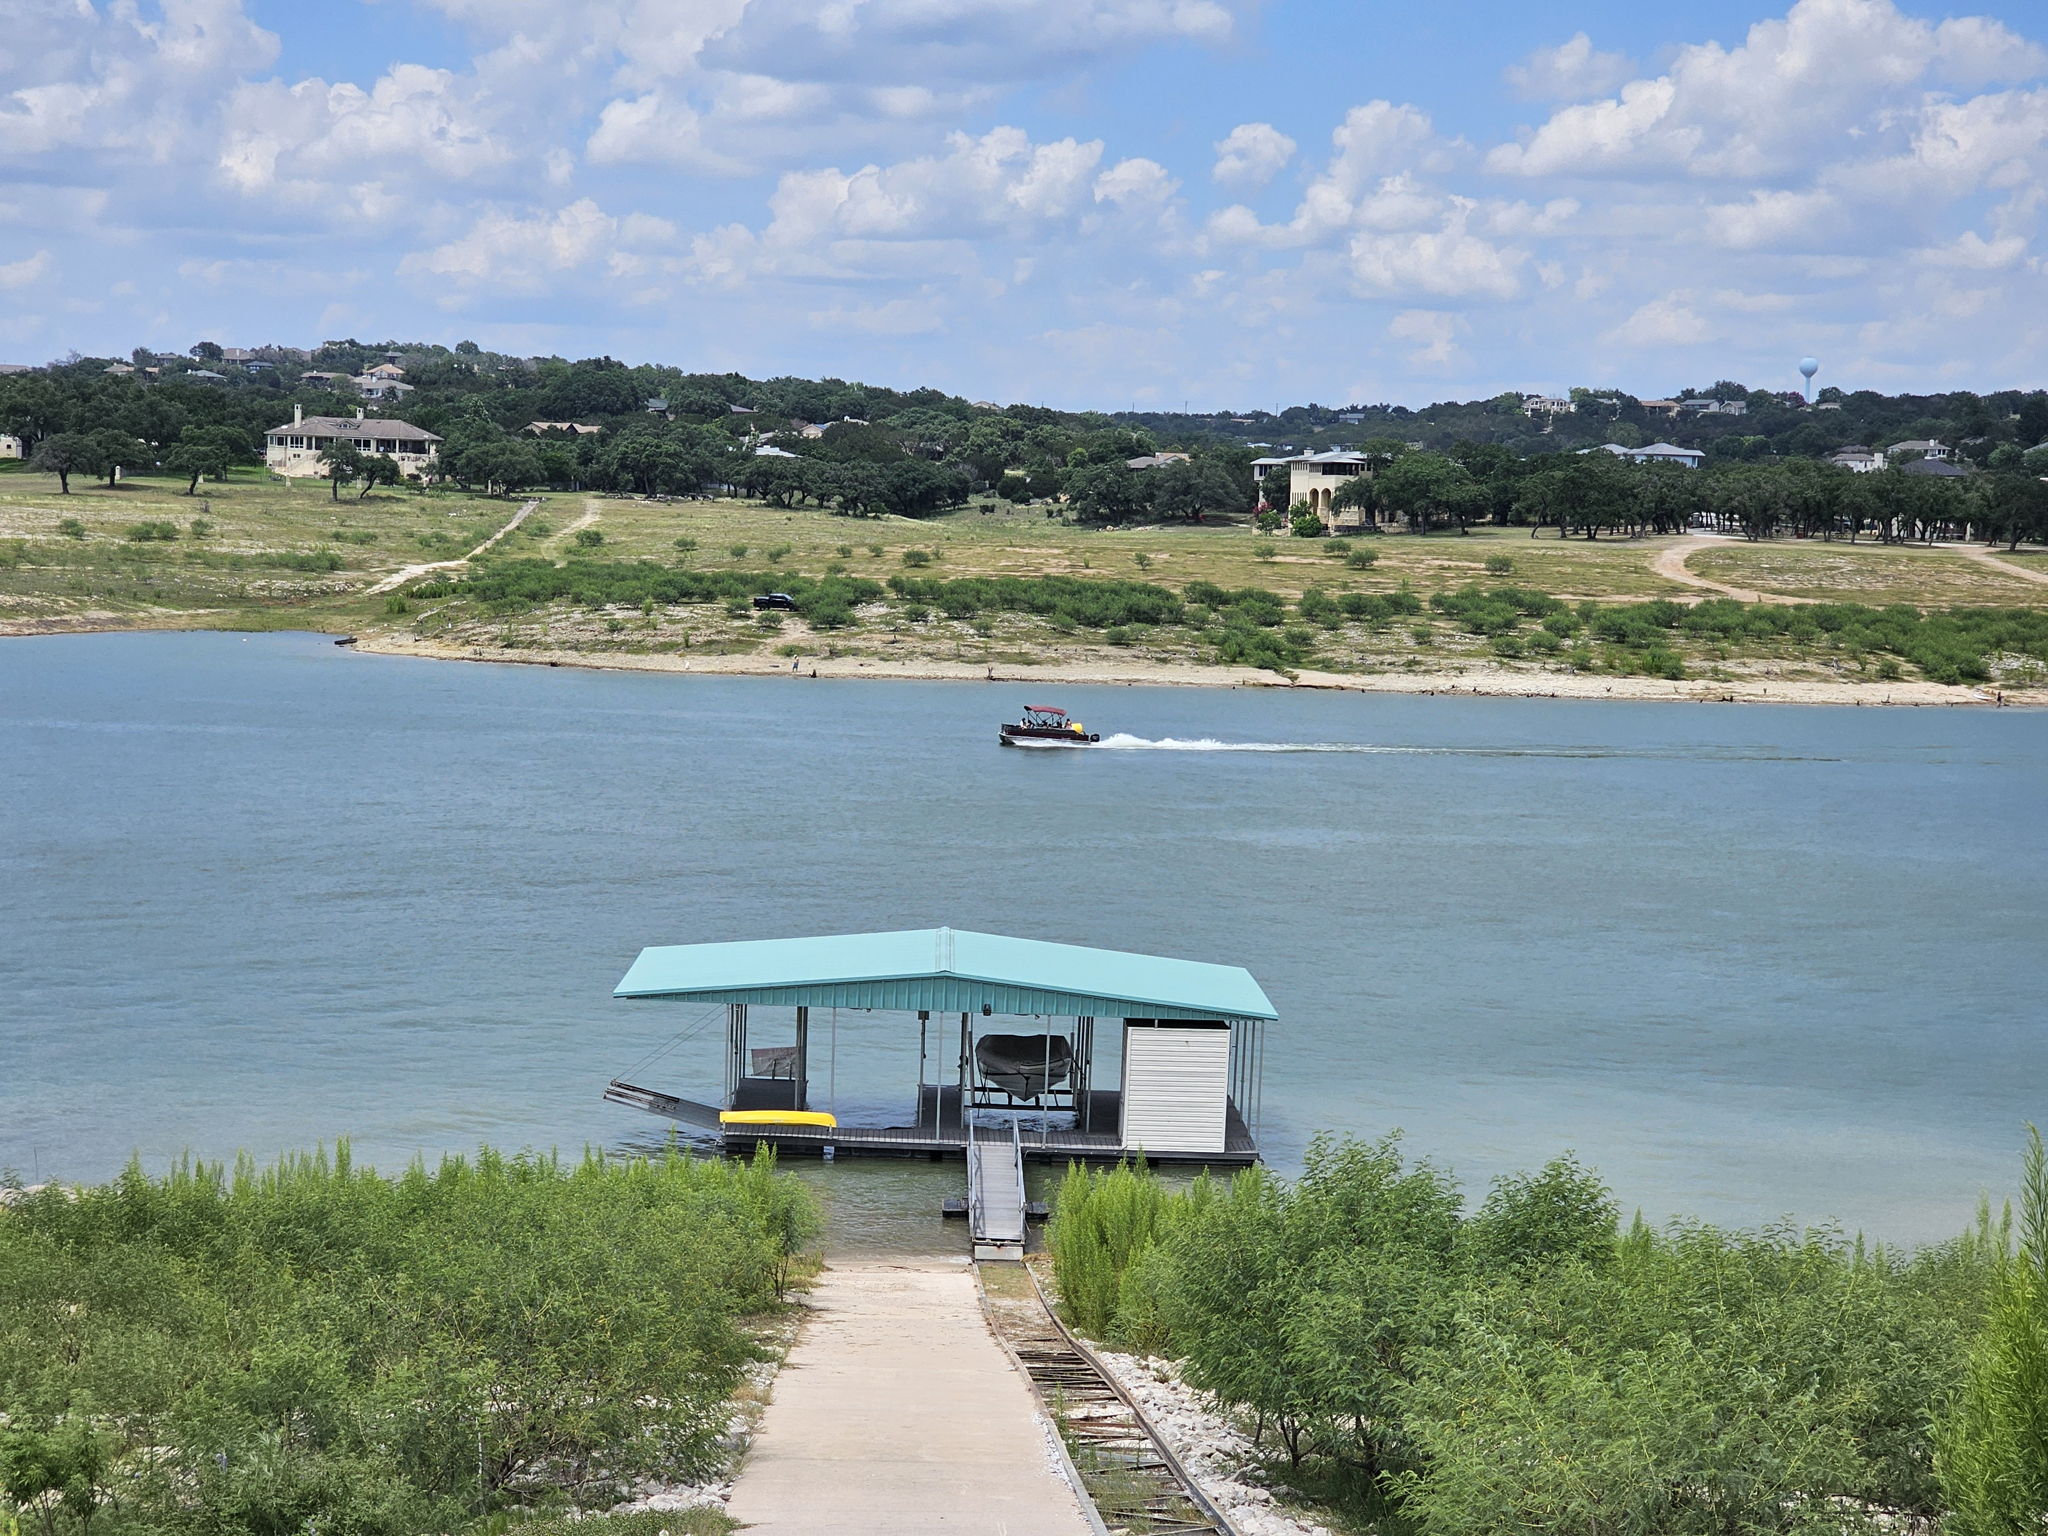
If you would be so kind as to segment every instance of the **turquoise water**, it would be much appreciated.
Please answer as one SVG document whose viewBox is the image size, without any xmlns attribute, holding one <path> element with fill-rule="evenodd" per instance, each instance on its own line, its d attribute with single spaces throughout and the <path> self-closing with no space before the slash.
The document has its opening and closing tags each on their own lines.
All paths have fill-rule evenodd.
<svg viewBox="0 0 2048 1536">
<path fill-rule="evenodd" d="M 271 1150 L 346 1135 L 375 1162 L 477 1145 L 659 1145 L 663 1124 L 599 1099 L 605 1080 L 703 1022 L 687 1008 L 612 1002 L 608 991 L 643 943 L 947 924 L 1247 964 L 1284 1014 L 1267 1057 L 1264 1144 L 1285 1167 L 1319 1128 L 1372 1136 L 1394 1127 L 1473 1186 L 1573 1147 L 1650 1217 L 1835 1220 L 1893 1240 L 1944 1237 L 2012 1179 L 2026 1119 L 2047 1119 L 2048 712 L 1842 709 L 626 675 L 359 656 L 311 636 L 170 635 L 44 637 L 0 642 L 0 1161 L 30 1177 L 99 1178 L 126 1159 Z M 807 1170 L 834 1199 L 839 1243 L 912 1248 L 951 1242 L 931 1213 L 959 1168 L 852 1162 Z M 833 1082 L 842 1114 L 891 1112 L 915 1070 L 877 1020 L 841 1018 Z M 1083 753 L 1000 751 L 994 723 L 1044 693 L 1125 746 Z M 716 1080 L 715 1024 L 635 1074 L 651 1085 L 702 1096 Z"/>
</svg>

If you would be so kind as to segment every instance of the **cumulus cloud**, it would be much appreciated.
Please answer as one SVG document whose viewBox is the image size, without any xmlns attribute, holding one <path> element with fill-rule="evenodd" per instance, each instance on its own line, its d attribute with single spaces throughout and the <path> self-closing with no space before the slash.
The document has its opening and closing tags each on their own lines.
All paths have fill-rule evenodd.
<svg viewBox="0 0 2048 1536">
<path fill-rule="evenodd" d="M 218 164 L 224 177 L 242 193 L 269 193 L 282 185 L 317 199 L 330 184 L 459 182 L 514 161 L 516 151 L 494 134 L 463 82 L 449 71 L 400 63 L 365 90 L 353 84 L 311 79 L 290 86 L 274 81 L 241 86 L 229 101 Z"/>
<path fill-rule="evenodd" d="M 1629 78 L 1634 66 L 1625 54 L 1596 51 L 1588 34 L 1582 31 L 1561 45 L 1537 50 L 1520 63 L 1506 68 L 1503 78 L 1514 93 L 1525 99 L 1549 102 L 1577 101 L 1617 89 Z"/>
<path fill-rule="evenodd" d="M 49 272 L 51 265 L 50 251 L 40 250 L 30 256 L 12 263 L 0 265 L 0 290 L 10 290 L 28 286 L 42 279 Z"/>
<path fill-rule="evenodd" d="M 1213 146 L 1216 156 L 1211 178 L 1221 185 L 1246 188 L 1262 187 L 1291 160 L 1297 149 L 1296 141 L 1266 122 L 1240 124 Z"/>
<path fill-rule="evenodd" d="M 2025 80 L 2048 68 L 2048 53 L 1997 22 L 1974 17 L 1931 23 L 1902 13 L 1892 0 L 1798 0 L 1785 17 L 1757 22 L 1734 49 L 1712 41 L 1684 47 L 1664 75 L 1627 82 L 1614 97 L 1560 109 L 1521 142 L 1498 146 L 1486 159 L 1491 171 L 1529 176 L 1582 175 L 1660 168 L 1698 177 L 1767 177 L 1785 174 L 1858 137 L 1896 132 L 1899 110 L 1922 106 L 1927 89 Z"/>
<path fill-rule="evenodd" d="M 1462 315 L 1443 311 L 1410 309 L 1398 312 L 1389 323 L 1388 334 L 1397 340 L 1414 345 L 1405 355 L 1410 364 L 1438 368 L 1451 364 L 1459 355 L 1455 338 L 1470 327 Z"/>
<path fill-rule="evenodd" d="M 644 269 L 647 254 L 677 245 L 680 233 L 668 221 L 640 213 L 612 216 L 586 197 L 552 212 L 527 213 L 493 210 L 482 215 L 463 235 L 438 247 L 409 255 L 400 263 L 401 273 L 436 280 L 443 290 L 462 295 L 488 288 L 494 292 L 535 293 L 546 290 L 550 279 L 566 273 L 603 269 L 613 276 L 633 275 Z"/>
</svg>

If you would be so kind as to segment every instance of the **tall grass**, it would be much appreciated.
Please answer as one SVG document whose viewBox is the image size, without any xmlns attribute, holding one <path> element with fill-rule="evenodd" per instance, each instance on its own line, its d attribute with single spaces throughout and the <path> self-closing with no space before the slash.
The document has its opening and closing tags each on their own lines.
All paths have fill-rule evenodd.
<svg viewBox="0 0 2048 1536">
<path fill-rule="evenodd" d="M 1062 1306 L 1071 1325 L 1088 1335 L 1148 1347 L 1157 1341 L 1142 1336 L 1155 1333 L 1154 1319 L 1143 1292 L 1143 1260 L 1164 1235 L 1212 1195 L 1206 1177 L 1184 1192 L 1169 1191 L 1145 1165 L 1125 1162 L 1101 1171 L 1073 1164 L 1060 1184 L 1046 1235 Z"/>
<path fill-rule="evenodd" d="M 2031 1128 L 2025 1165 L 2018 1251 L 1999 1243 L 1994 1259 L 1996 1279 L 1985 1325 L 1968 1353 L 1965 1378 L 1953 1411 L 1942 1424 L 1937 1453 L 1942 1484 L 1955 1510 L 1950 1528 L 1959 1536 L 2013 1536 L 2040 1532 L 2048 1522 L 2048 1162 L 2038 1128 Z"/>
</svg>

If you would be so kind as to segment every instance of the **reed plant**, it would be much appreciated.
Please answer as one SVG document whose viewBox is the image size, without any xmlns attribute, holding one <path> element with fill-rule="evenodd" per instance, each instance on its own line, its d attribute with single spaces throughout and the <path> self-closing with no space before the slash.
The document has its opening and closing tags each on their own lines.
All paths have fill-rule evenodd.
<svg viewBox="0 0 2048 1536">
<path fill-rule="evenodd" d="M 2030 1536 L 2048 1526 L 2048 1163 L 2039 1129 L 2031 1127 L 2023 1180 L 2019 1243 L 2015 1252 L 2002 1232 L 1990 1244 L 1996 1277 L 1984 1326 L 1969 1350 L 1963 1384 L 1938 1433 L 1940 1479 L 1954 1512 L 1949 1528 L 1959 1536 Z M 1979 1230 L 1991 1231 L 1988 1214 Z"/>
</svg>

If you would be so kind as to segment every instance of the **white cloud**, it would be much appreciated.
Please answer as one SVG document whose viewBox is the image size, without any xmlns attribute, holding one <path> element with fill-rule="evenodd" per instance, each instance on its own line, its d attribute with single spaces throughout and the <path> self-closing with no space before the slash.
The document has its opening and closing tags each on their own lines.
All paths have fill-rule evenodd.
<svg viewBox="0 0 2048 1536">
<path fill-rule="evenodd" d="M 231 97 L 219 163 L 224 177 L 244 194 L 268 193 L 283 187 L 317 199 L 330 184 L 446 185 L 506 166 L 516 152 L 491 131 L 465 83 L 449 71 L 400 63 L 365 90 L 352 84 L 309 79 L 288 87 L 277 81 L 244 85 Z"/>
<path fill-rule="evenodd" d="M 248 71 L 265 68 L 277 54 L 278 40 L 245 17 L 239 0 L 163 0 L 153 21 L 134 3 L 113 4 L 102 11 L 82 0 L 32 0 L 8 9 L 0 58 L 0 155 L 25 158 L 61 152 L 116 152 L 159 163 L 172 159 L 211 114 L 217 91 Z"/>
<path fill-rule="evenodd" d="M 1612 345 L 1641 347 L 1699 346 L 1715 338 L 1715 329 L 1690 306 L 1689 295 L 1673 294 L 1644 304 L 1620 324 L 1606 333 L 1601 339 Z"/>
<path fill-rule="evenodd" d="M 1468 232 L 1469 207 L 1458 207 L 1439 229 L 1389 235 L 1363 233 L 1353 238 L 1349 248 L 1350 268 L 1360 288 L 1367 293 L 1396 297 L 1420 294 L 1471 299 L 1508 299 L 1520 291 L 1519 268 L 1528 260 L 1526 251 L 1496 245 Z"/>
<path fill-rule="evenodd" d="M 408 256 L 400 264 L 401 272 L 429 281 L 436 291 L 456 297 L 487 288 L 495 292 L 539 293 L 547 290 L 552 279 L 568 273 L 589 272 L 601 264 L 611 276 L 637 275 L 648 253 L 678 246 L 681 235 L 668 221 L 637 213 L 613 217 L 587 197 L 549 213 L 522 215 L 500 210 L 485 213 L 463 236 L 435 248 Z"/>
<path fill-rule="evenodd" d="M 1388 334 L 1398 340 L 1416 344 L 1406 355 L 1408 362 L 1419 366 L 1441 368 L 1455 361 L 1458 354 L 1456 337 L 1469 328 L 1469 323 L 1460 315 L 1442 311 L 1411 309 L 1398 312 L 1388 325 Z"/>
<path fill-rule="evenodd" d="M 1213 146 L 1217 156 L 1211 177 L 1221 185 L 1249 188 L 1262 187 L 1291 160 L 1297 149 L 1296 141 L 1266 122 L 1240 124 Z"/>
<path fill-rule="evenodd" d="M 1895 132 L 1899 111 L 1919 108 L 1928 88 L 2025 80 L 2048 68 L 2048 53 L 1994 21 L 1967 18 L 1934 24 L 1903 14 L 1891 0 L 1798 0 L 1784 18 L 1756 22 L 1742 44 L 1729 50 L 1712 41 L 1684 47 L 1664 75 L 1631 81 L 1606 100 L 1564 107 L 1522 142 L 1496 147 L 1486 162 L 1496 172 L 1526 175 L 1595 174 L 1656 168 L 1702 177 L 1766 177 L 1785 173 L 1847 148 L 1856 137 Z"/>
<path fill-rule="evenodd" d="M 0 265 L 0 289 L 10 290 L 28 286 L 41 280 L 51 268 L 51 256 L 49 250 L 39 250 L 27 258 L 5 265 Z"/>
<path fill-rule="evenodd" d="M 1513 93 L 1525 99 L 1550 102 L 1578 101 L 1617 89 L 1628 79 L 1634 65 L 1624 54 L 1596 52 L 1589 35 L 1582 31 L 1561 45 L 1537 50 L 1502 74 Z"/>
</svg>

